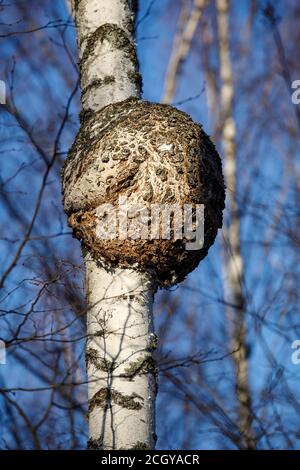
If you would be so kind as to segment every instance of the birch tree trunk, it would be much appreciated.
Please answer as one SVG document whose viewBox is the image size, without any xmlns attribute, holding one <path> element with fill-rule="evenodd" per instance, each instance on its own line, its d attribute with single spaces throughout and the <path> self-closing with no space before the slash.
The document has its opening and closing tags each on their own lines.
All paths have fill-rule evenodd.
<svg viewBox="0 0 300 470">
<path fill-rule="evenodd" d="M 152 449 L 155 443 L 154 406 L 156 391 L 156 369 L 152 354 L 156 346 L 156 338 L 153 331 L 152 309 L 153 297 L 157 287 L 169 287 L 182 281 L 206 255 L 221 226 L 225 199 L 221 160 L 208 136 L 188 115 L 170 106 L 151 103 L 140 99 L 140 78 L 134 42 L 134 2 L 127 0 L 77 0 L 74 5 L 79 47 L 82 99 L 81 127 L 66 160 L 62 175 L 63 202 L 73 234 L 82 241 L 87 271 L 87 321 L 88 325 L 87 366 L 89 385 L 89 447 L 95 449 Z M 131 226 L 124 237 L 123 215 L 119 212 L 125 198 L 132 219 L 131 204 L 138 212 L 139 226 L 142 213 L 143 229 L 133 228 L 125 216 L 125 225 Z M 169 230 L 174 224 L 172 237 L 165 235 L 163 226 L 153 236 L 152 213 L 153 203 L 165 211 L 161 216 L 163 225 L 168 221 Z M 101 226 L 107 214 L 110 228 L 117 224 L 122 233 L 103 239 Z M 191 239 L 185 215 L 186 204 L 197 209 Z M 194 237 L 195 244 L 186 243 Z"/>
<path fill-rule="evenodd" d="M 88 335 L 86 356 L 89 385 L 88 400 L 89 439 L 88 447 L 92 449 L 153 449 L 155 444 L 155 422 L 154 413 L 156 389 L 156 370 L 152 354 L 157 340 L 153 331 L 152 305 L 156 286 L 151 274 L 138 272 L 132 269 L 106 269 L 85 253 L 87 288 L 87 329 Z M 140 97 L 140 79 L 134 43 L 134 2 L 122 0 L 75 0 L 75 14 L 80 63 L 82 100 L 82 118 L 100 110 L 105 106 L 132 97 Z"/>
<path fill-rule="evenodd" d="M 226 185 L 230 196 L 230 222 L 226 232 L 229 243 L 229 253 L 226 267 L 231 295 L 231 301 L 234 306 L 229 312 L 233 327 L 232 338 L 233 359 L 236 373 L 236 389 L 238 404 L 239 426 L 242 436 L 243 446 L 248 449 L 253 449 L 255 444 L 252 426 L 251 395 L 249 383 L 245 316 L 245 301 L 243 289 L 244 268 L 240 245 L 240 220 L 236 196 L 237 183 L 236 140 L 236 125 L 233 113 L 233 107 L 234 87 L 230 54 L 229 33 L 229 0 L 217 0 L 218 32 L 219 38 L 220 75 L 222 80 L 221 93 L 221 102 L 222 136 L 225 154 L 224 176 Z"/>
<path fill-rule="evenodd" d="M 89 449 L 153 449 L 155 444 L 155 420 L 154 409 L 157 375 L 152 353 L 156 346 L 156 339 L 153 329 L 152 308 L 155 285 L 150 275 L 127 269 L 116 269 L 112 271 L 101 268 L 87 255 L 86 260 L 88 307 L 87 321 L 88 325 L 88 338 L 86 356 L 89 385 L 89 407 L 88 411 L 89 421 Z"/>
</svg>

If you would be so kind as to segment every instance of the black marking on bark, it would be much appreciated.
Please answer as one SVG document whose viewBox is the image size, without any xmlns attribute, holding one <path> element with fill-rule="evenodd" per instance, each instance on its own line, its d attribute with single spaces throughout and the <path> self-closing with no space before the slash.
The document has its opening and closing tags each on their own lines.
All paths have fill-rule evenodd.
<svg viewBox="0 0 300 470">
<path fill-rule="evenodd" d="M 79 115 L 80 124 L 82 125 L 90 119 L 94 113 L 95 112 L 91 109 L 82 109 Z"/>
<path fill-rule="evenodd" d="M 139 374 L 147 374 L 151 373 L 155 376 L 157 373 L 157 369 L 155 361 L 151 355 L 147 355 L 140 358 L 135 361 L 133 361 L 125 368 L 123 373 L 119 375 L 125 378 L 130 381 L 131 381 Z"/>
<path fill-rule="evenodd" d="M 102 330 L 99 330 L 93 333 L 93 336 L 98 337 L 103 337 L 105 336 L 105 332 L 102 328 Z"/>
<path fill-rule="evenodd" d="M 103 449 L 103 442 L 102 438 L 96 439 L 90 438 L 87 443 L 87 449 L 90 450 L 99 450 Z"/>
<path fill-rule="evenodd" d="M 80 61 L 80 66 L 82 66 L 93 54 L 98 43 L 107 40 L 113 48 L 118 49 L 124 52 L 134 65 L 137 68 L 137 57 L 134 44 L 129 38 L 127 33 L 125 30 L 114 24 L 105 23 L 98 28 L 88 37 L 87 44 L 84 50 L 83 55 Z"/>
<path fill-rule="evenodd" d="M 115 77 L 113 76 L 108 76 L 110 75 L 106 76 L 103 79 L 99 78 L 94 80 L 90 83 L 82 90 L 82 94 L 84 94 L 91 90 L 93 88 L 99 88 L 101 87 L 115 82 Z"/>
<path fill-rule="evenodd" d="M 143 86 L 143 83 L 142 76 L 139 72 L 135 71 L 131 71 L 129 72 L 128 73 L 128 77 L 131 82 L 137 84 L 138 86 L 142 93 Z"/>
<path fill-rule="evenodd" d="M 86 351 L 86 366 L 88 367 L 89 364 L 91 364 L 98 370 L 100 370 L 104 372 L 111 372 L 114 370 L 114 366 L 113 362 L 106 359 L 101 358 L 97 350 L 91 347 L 88 347 Z"/>
<path fill-rule="evenodd" d="M 143 397 L 133 392 L 131 395 L 125 395 L 118 391 L 113 389 L 107 388 L 102 388 L 97 392 L 96 392 L 89 403 L 88 415 L 97 407 L 101 408 L 106 409 L 110 408 L 113 403 L 123 408 L 131 410 L 138 410 L 142 409 L 142 404 L 134 400 L 139 400 L 144 401 Z"/>
<path fill-rule="evenodd" d="M 127 450 L 151 450 L 149 446 L 144 442 L 138 441 L 129 449 Z"/>
<path fill-rule="evenodd" d="M 74 0 L 74 5 L 75 11 L 78 9 L 79 5 L 80 4 L 82 0 Z"/>
</svg>

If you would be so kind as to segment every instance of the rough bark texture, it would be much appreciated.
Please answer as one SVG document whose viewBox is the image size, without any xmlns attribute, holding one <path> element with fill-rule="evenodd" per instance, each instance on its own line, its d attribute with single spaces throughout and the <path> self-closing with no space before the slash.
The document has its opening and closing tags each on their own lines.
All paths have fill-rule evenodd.
<svg viewBox="0 0 300 470">
<path fill-rule="evenodd" d="M 207 254 L 209 247 L 213 244 L 218 230 L 222 225 L 222 211 L 224 207 L 224 192 L 221 162 L 213 144 L 199 125 L 195 124 L 188 115 L 167 105 L 159 105 L 134 99 L 130 99 L 106 107 L 101 112 L 95 113 L 84 122 L 66 161 L 64 176 L 64 206 L 75 234 L 91 252 L 95 260 L 124 268 L 135 265 L 140 269 L 150 269 L 156 273 L 158 283 L 163 286 L 169 286 L 183 280 Z M 102 204 L 109 203 L 114 207 L 110 210 L 110 217 L 115 210 L 115 219 L 120 225 L 119 208 L 119 197 L 126 197 L 127 205 L 139 204 L 149 212 L 155 203 L 167 206 L 175 205 L 183 211 L 184 204 L 201 204 L 205 205 L 204 243 L 203 248 L 196 250 L 186 250 L 187 239 L 161 239 L 123 239 L 106 240 L 96 234 L 101 218 L 96 211 Z M 131 215 L 131 226 L 136 225 L 136 233 L 139 228 L 137 220 L 141 213 Z M 184 233 L 184 217 L 181 226 Z"/>
<path fill-rule="evenodd" d="M 75 236 L 82 240 L 85 256 L 87 276 L 87 321 L 88 325 L 87 366 L 89 385 L 89 449 L 152 449 L 155 443 L 154 410 L 156 387 L 156 369 L 152 354 L 157 342 L 153 330 L 152 309 L 153 295 L 158 285 L 171 285 L 183 279 L 207 253 L 222 222 L 222 212 L 224 205 L 224 188 L 220 159 L 209 137 L 186 114 L 166 105 L 157 105 L 140 100 L 140 78 L 133 37 L 135 2 L 127 0 L 74 0 L 80 61 L 82 100 L 81 126 L 63 170 L 63 201 Z M 170 205 L 175 203 L 181 207 L 186 203 L 205 205 L 204 247 L 196 251 L 187 251 L 185 241 L 166 240 L 159 236 L 157 240 L 116 239 L 106 240 L 99 236 L 98 228 L 102 216 L 99 211 L 103 204 L 115 204 L 111 211 L 118 210 L 119 196 L 126 196 L 128 204 L 141 202 L 148 207 L 154 203 Z"/>
<path fill-rule="evenodd" d="M 237 169 L 236 154 L 236 126 L 233 114 L 233 104 L 234 88 L 230 55 L 229 36 L 229 0 L 217 0 L 219 41 L 220 46 L 220 73 L 222 81 L 221 94 L 223 128 L 222 133 L 225 155 L 224 173 L 226 185 L 229 191 L 230 199 L 230 223 L 226 234 L 230 245 L 228 260 L 226 267 L 231 295 L 231 303 L 235 307 L 228 312 L 233 326 L 232 339 L 232 350 L 237 351 L 233 355 L 236 374 L 236 389 L 238 404 L 238 417 L 243 446 L 248 449 L 255 449 L 255 441 L 252 426 L 251 395 L 249 387 L 246 331 L 245 318 L 245 310 L 246 306 L 243 289 L 243 260 L 240 248 L 240 220 L 236 196 L 237 183 L 236 176 Z"/>
</svg>

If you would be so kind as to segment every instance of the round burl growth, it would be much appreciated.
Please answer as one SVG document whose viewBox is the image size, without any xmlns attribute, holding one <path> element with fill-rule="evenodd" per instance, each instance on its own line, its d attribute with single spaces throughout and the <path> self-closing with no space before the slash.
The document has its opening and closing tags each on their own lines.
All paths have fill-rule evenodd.
<svg viewBox="0 0 300 470">
<path fill-rule="evenodd" d="M 199 125 L 194 123 L 188 115 L 168 105 L 155 104 L 131 98 L 125 101 L 109 105 L 96 114 L 84 114 L 80 130 L 67 158 L 63 172 L 63 193 L 64 207 L 74 234 L 95 259 L 108 265 L 127 268 L 134 267 L 143 270 L 152 270 L 156 275 L 158 283 L 163 286 L 170 286 L 184 279 L 206 255 L 216 236 L 218 228 L 222 226 L 222 213 L 224 206 L 224 188 L 220 158 L 212 142 Z M 174 236 L 177 213 L 170 211 L 171 228 L 170 239 L 164 239 L 162 229 L 155 240 L 151 231 L 151 209 L 158 206 L 183 208 L 187 204 L 204 206 L 204 242 L 202 248 L 195 250 L 187 249 L 187 238 Z M 127 237 L 117 232 L 110 240 L 105 238 L 98 228 L 105 226 L 105 218 L 112 225 L 121 226 L 120 218 L 124 216 L 124 210 L 120 210 L 120 196 L 128 207 L 141 207 L 137 212 L 129 212 L 127 219 L 129 223 Z M 149 232 L 148 240 L 141 230 L 142 226 Z M 102 212 L 103 204 L 109 204 L 107 213 Z"/>
</svg>

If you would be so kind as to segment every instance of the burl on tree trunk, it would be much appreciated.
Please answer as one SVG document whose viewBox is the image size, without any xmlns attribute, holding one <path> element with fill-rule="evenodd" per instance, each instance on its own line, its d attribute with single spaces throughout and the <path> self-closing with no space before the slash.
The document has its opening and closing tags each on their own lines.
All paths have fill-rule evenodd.
<svg viewBox="0 0 300 470">
<path fill-rule="evenodd" d="M 206 255 L 222 223 L 222 213 L 224 206 L 224 186 L 220 159 L 213 144 L 203 130 L 186 114 L 170 106 L 151 103 L 140 99 L 140 81 L 133 38 L 133 12 L 130 7 L 131 2 L 123 0 L 77 0 L 75 7 L 81 72 L 82 102 L 81 126 L 65 164 L 63 172 L 63 200 L 69 223 L 76 237 L 81 240 L 86 263 L 88 304 L 87 311 L 88 338 L 86 355 L 89 384 L 89 448 L 102 449 L 150 449 L 155 447 L 155 427 L 154 408 L 157 385 L 157 370 L 153 356 L 157 340 L 153 328 L 152 307 L 154 294 L 158 287 L 167 287 L 182 281 Z M 148 240 L 135 237 L 141 226 L 133 223 L 140 214 L 131 214 L 131 232 L 128 237 L 105 239 L 99 229 L 105 222 L 106 217 L 121 224 L 120 203 L 123 199 L 128 207 L 142 207 L 150 213 L 154 205 L 183 208 L 185 204 L 204 205 L 204 244 L 199 250 L 187 250 L 187 239 L 165 239 L 159 235 L 151 238 L 151 224 L 145 215 L 144 224 L 149 231 Z M 171 216 L 174 224 L 175 211 Z"/>
</svg>

